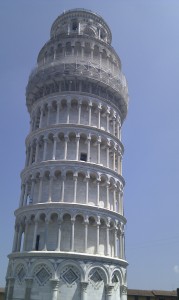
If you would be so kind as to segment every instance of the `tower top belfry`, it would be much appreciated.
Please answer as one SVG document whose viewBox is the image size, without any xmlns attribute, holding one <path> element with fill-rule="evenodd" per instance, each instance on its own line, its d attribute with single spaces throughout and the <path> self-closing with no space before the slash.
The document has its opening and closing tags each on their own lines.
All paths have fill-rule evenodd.
<svg viewBox="0 0 179 300">
<path fill-rule="evenodd" d="M 54 22 L 51 28 L 51 32 L 50 34 L 51 38 L 60 35 L 72 35 L 76 34 L 84 36 L 101 40 L 101 41 L 106 43 L 111 44 L 112 39 L 112 35 L 110 29 L 107 24 L 100 15 L 96 14 L 89 10 L 81 9 L 73 9 L 65 12 L 58 17 Z"/>
<path fill-rule="evenodd" d="M 111 45 L 112 34 L 105 21 L 99 15 L 84 9 L 74 9 L 63 13 L 54 22 L 51 29 L 50 38 L 41 49 L 38 56 L 36 66 L 30 75 L 26 90 L 26 102 L 30 118 L 30 130 L 25 141 L 26 147 L 26 159 L 24 168 L 21 173 L 21 194 L 18 208 L 15 212 L 15 232 L 12 252 L 9 256 L 9 265 L 7 273 L 7 290 L 6 300 L 22 299 L 27 300 L 51 299 L 84 300 L 106 300 L 127 299 L 127 288 L 126 274 L 127 262 L 125 256 L 125 228 L 126 220 L 123 207 L 123 194 L 125 182 L 122 173 L 122 159 L 124 148 L 121 139 L 121 128 L 127 113 L 128 101 L 128 89 L 126 79 L 122 72 L 120 59 Z"/>
</svg>

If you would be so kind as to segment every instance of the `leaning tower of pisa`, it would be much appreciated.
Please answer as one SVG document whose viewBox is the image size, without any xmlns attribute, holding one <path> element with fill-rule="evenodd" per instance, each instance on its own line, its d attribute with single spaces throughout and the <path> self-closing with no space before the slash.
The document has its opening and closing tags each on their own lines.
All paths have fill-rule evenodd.
<svg viewBox="0 0 179 300">
<path fill-rule="evenodd" d="M 49 40 L 40 50 L 37 60 L 37 65 L 30 75 L 26 92 L 26 102 L 30 118 L 30 130 L 25 142 L 26 146 L 26 162 L 21 174 L 22 185 L 19 206 L 15 213 L 15 232 L 12 252 L 9 256 L 9 264 L 7 273 L 6 300 L 13 300 L 18 299 L 25 300 L 108 300 L 127 299 L 126 274 L 127 262 L 125 258 L 124 235 L 124 228 L 126 223 L 123 207 L 123 196 L 124 180 L 122 176 L 122 164 L 123 146 L 121 142 L 121 126 L 127 114 L 128 98 L 128 92 L 125 78 L 121 71 L 121 61 L 111 45 L 112 36 L 109 27 L 101 17 L 93 12 L 82 9 L 74 9 L 63 13 L 55 21 L 52 26 Z"/>
</svg>

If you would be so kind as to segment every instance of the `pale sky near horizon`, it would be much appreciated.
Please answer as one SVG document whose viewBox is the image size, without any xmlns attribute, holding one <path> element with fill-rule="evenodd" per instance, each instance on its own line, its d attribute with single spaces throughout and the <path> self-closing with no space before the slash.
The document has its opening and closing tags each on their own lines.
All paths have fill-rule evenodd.
<svg viewBox="0 0 179 300">
<path fill-rule="evenodd" d="M 128 115 L 123 126 L 123 142 L 125 149 L 123 165 L 123 173 L 126 183 L 124 196 L 125 214 L 128 221 L 126 228 L 126 257 L 129 263 L 128 272 L 128 287 L 139 289 L 155 289 L 172 290 L 179 287 L 179 162 L 179 16 L 179 0 L 173 0 L 93 0 L 89 1 L 81 0 L 0 0 L 0 35 L 1 39 L 0 56 L 0 90 L 1 94 L 0 103 L 0 131 L 1 135 L 0 158 L 1 173 L 0 182 L 1 199 L 0 220 L 0 287 L 5 285 L 5 277 L 7 266 L 7 255 L 11 252 L 14 230 L 14 210 L 18 207 L 20 191 L 20 173 L 24 166 L 25 158 L 25 138 L 29 131 L 29 117 L 25 104 L 25 91 L 29 74 L 35 65 L 38 53 L 44 44 L 49 38 L 50 27 L 57 16 L 65 10 L 76 8 L 86 8 L 98 13 L 106 20 L 112 32 L 113 38 L 112 44 L 122 61 L 123 71 L 127 78 L 130 98 Z"/>
</svg>

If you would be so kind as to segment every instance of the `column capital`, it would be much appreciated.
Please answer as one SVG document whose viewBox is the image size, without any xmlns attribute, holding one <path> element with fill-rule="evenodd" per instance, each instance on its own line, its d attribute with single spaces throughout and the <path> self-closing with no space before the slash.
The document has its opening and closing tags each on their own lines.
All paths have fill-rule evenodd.
<svg viewBox="0 0 179 300">
<path fill-rule="evenodd" d="M 101 222 L 100 216 L 97 216 L 97 220 L 96 223 L 98 226 L 102 223 Z"/>
<path fill-rule="evenodd" d="M 109 216 L 107 219 L 106 225 L 108 229 L 110 227 L 110 223 L 111 219 Z"/>
<path fill-rule="evenodd" d="M 111 296 L 114 288 L 114 284 L 107 284 L 105 287 L 106 291 L 106 294 L 109 296 Z"/>
<path fill-rule="evenodd" d="M 53 140 L 56 141 L 58 140 L 58 134 L 56 132 L 53 136 Z"/>
<path fill-rule="evenodd" d="M 69 142 L 67 141 L 69 141 L 69 136 L 67 135 L 64 136 L 65 141 Z"/>
<path fill-rule="evenodd" d="M 71 217 L 71 223 L 73 223 L 74 225 L 76 218 L 75 217 Z"/>
<path fill-rule="evenodd" d="M 89 217 L 87 215 L 84 220 L 84 224 L 89 224 Z"/>
<path fill-rule="evenodd" d="M 31 288 L 33 283 L 33 278 L 31 277 L 26 277 L 25 279 L 26 287 Z"/>
<path fill-rule="evenodd" d="M 81 134 L 77 133 L 75 138 L 76 142 L 78 140 L 80 140 L 80 135 Z"/>
<path fill-rule="evenodd" d="M 73 179 L 76 180 L 77 180 L 78 176 L 78 173 L 76 171 L 73 175 Z"/>
<path fill-rule="evenodd" d="M 85 281 L 81 282 L 80 281 L 81 287 L 81 288 L 86 294 L 87 290 L 87 289 L 89 282 Z"/>
<path fill-rule="evenodd" d="M 97 143 L 99 143 L 100 145 L 101 141 L 101 136 L 98 136 Z"/>
<path fill-rule="evenodd" d="M 52 288 L 52 290 L 58 290 L 60 281 L 58 279 L 54 278 L 50 279 L 50 280 Z"/>
<path fill-rule="evenodd" d="M 122 294 L 127 295 L 127 286 L 125 285 L 121 285 L 120 289 L 121 293 Z"/>
<path fill-rule="evenodd" d="M 44 142 L 47 142 L 48 141 L 48 137 L 44 136 L 43 139 Z"/>
<path fill-rule="evenodd" d="M 92 101 L 89 101 L 88 104 L 89 107 L 92 107 L 93 105 Z"/>
<path fill-rule="evenodd" d="M 15 278 L 13 277 L 8 277 L 7 279 L 9 283 L 10 286 L 14 286 Z"/>
<path fill-rule="evenodd" d="M 109 115 L 111 110 L 111 109 L 108 105 L 107 107 L 106 114 Z"/>
<path fill-rule="evenodd" d="M 101 111 L 102 109 L 102 104 L 100 102 L 98 105 L 98 111 Z"/>
<path fill-rule="evenodd" d="M 87 141 L 91 141 L 91 135 L 90 133 L 87 137 Z"/>
</svg>

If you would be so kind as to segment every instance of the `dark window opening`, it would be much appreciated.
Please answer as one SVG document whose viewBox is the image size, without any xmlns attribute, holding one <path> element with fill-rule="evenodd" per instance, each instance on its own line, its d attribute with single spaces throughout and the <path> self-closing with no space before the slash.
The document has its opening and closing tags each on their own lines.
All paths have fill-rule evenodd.
<svg viewBox="0 0 179 300">
<path fill-rule="evenodd" d="M 73 21 L 72 26 L 72 30 L 74 31 L 78 30 L 78 25 L 77 21 Z"/>
<path fill-rule="evenodd" d="M 35 250 L 38 251 L 39 249 L 40 235 L 37 235 L 36 237 L 36 241 Z"/>
<path fill-rule="evenodd" d="M 83 161 L 87 161 L 87 154 L 85 153 L 81 153 L 80 156 L 80 160 Z"/>
<path fill-rule="evenodd" d="M 138 300 L 138 296 L 135 296 L 134 299 L 137 300 Z"/>
</svg>

